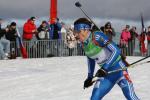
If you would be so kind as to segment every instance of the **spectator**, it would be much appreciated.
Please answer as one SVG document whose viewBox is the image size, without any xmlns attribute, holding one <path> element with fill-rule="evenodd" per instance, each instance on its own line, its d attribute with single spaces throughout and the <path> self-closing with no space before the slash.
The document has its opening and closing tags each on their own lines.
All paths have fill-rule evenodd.
<svg viewBox="0 0 150 100">
<path fill-rule="evenodd" d="M 127 52 L 128 54 L 127 48 L 128 50 L 128 42 L 131 37 L 131 35 L 129 31 L 130 26 L 128 25 L 127 24 L 124 30 L 123 28 L 120 38 L 120 46 L 122 50 L 121 49 L 122 53 L 122 54 L 127 55 L 128 55 Z"/>
<path fill-rule="evenodd" d="M 31 57 L 29 58 L 33 57 L 34 54 L 33 53 L 35 52 L 36 48 L 36 42 L 35 44 L 33 40 L 35 39 L 34 35 L 37 34 L 37 29 L 35 23 L 36 18 L 34 17 L 30 17 L 32 18 L 28 19 L 28 21 L 24 24 L 23 29 L 23 40 L 28 41 L 33 41 L 29 43 L 30 42 L 25 42 L 25 46 L 27 50 L 28 54 L 28 57 Z"/>
<path fill-rule="evenodd" d="M 37 31 L 38 29 L 38 33 L 36 35 L 37 39 L 40 40 L 47 40 L 48 38 L 48 33 L 47 22 L 46 21 L 42 21 L 42 24 L 38 27 Z"/>
<path fill-rule="evenodd" d="M 129 47 L 129 52 L 130 50 L 129 55 L 133 55 L 133 52 L 135 48 L 135 41 L 138 36 L 138 33 L 136 32 L 136 28 L 137 27 L 133 26 L 132 27 L 130 30 L 131 38 L 129 40 L 129 45 L 128 43 Z"/>
<path fill-rule="evenodd" d="M 32 40 L 33 36 L 33 34 L 36 34 L 37 32 L 36 26 L 35 23 L 35 19 L 37 18 L 34 17 L 32 17 L 24 24 L 23 29 L 23 39 L 27 41 Z"/>
<path fill-rule="evenodd" d="M 10 41 L 6 40 L 5 37 L 6 32 L 8 32 L 8 28 L 2 29 L 1 27 L 0 32 L 0 59 L 8 59 L 10 56 L 9 52 L 10 54 Z M 1 21 L 0 23 L 2 24 Z"/>
<path fill-rule="evenodd" d="M 113 38 L 113 36 L 115 36 L 115 32 L 113 27 L 112 29 L 112 26 L 110 22 L 107 22 L 104 27 L 104 32 L 108 37 L 111 42 Z"/>
<path fill-rule="evenodd" d="M 37 32 L 36 37 L 38 40 L 48 40 L 49 36 L 48 30 L 49 32 L 49 30 L 47 26 L 47 22 L 46 21 L 42 21 L 41 25 L 39 26 L 37 30 L 38 30 L 38 34 Z M 46 49 L 48 45 L 47 46 L 48 42 L 47 44 L 48 41 L 38 41 L 36 45 L 36 50 L 33 50 L 36 52 L 34 52 L 37 57 L 44 57 L 48 54 L 46 54 Z"/>
<path fill-rule="evenodd" d="M 67 31 L 66 40 L 69 51 L 69 56 L 72 56 L 74 49 L 76 46 L 77 42 L 75 37 L 73 33 L 73 29 L 69 28 Z"/>
<path fill-rule="evenodd" d="M 9 25 L 11 26 L 6 26 L 8 27 L 8 31 L 5 36 L 6 36 L 6 39 L 12 42 L 15 42 L 17 37 L 16 27 L 16 23 L 14 22 L 13 22 Z"/>
<path fill-rule="evenodd" d="M 61 45 L 62 41 L 61 40 L 62 39 L 61 32 L 62 25 L 61 24 L 59 21 L 59 18 L 55 18 L 57 19 L 52 19 L 55 20 L 55 23 L 52 23 L 50 26 L 51 32 L 50 30 L 50 35 L 51 39 L 56 40 L 56 42 L 54 45 L 54 47 L 56 50 L 55 49 L 55 54 L 54 55 L 58 56 L 62 56 L 60 55 L 62 51 L 60 50 L 62 50 Z M 61 41 L 57 41 L 58 39 Z"/>
<path fill-rule="evenodd" d="M 15 59 L 17 55 L 17 48 L 16 41 L 17 37 L 16 24 L 17 23 L 13 22 L 8 26 L 7 25 L 8 31 L 9 32 L 6 32 L 5 36 L 7 40 L 9 40 L 11 42 L 10 47 L 10 54 L 12 59 Z"/>
<path fill-rule="evenodd" d="M 146 29 L 144 29 L 142 33 L 140 35 L 140 49 L 142 56 L 146 55 L 147 51 L 146 44 L 145 46 L 146 33 Z"/>
<path fill-rule="evenodd" d="M 67 30 L 67 25 L 63 22 L 61 22 L 62 27 L 61 30 L 61 34 L 62 40 L 66 40 L 66 30 L 67 32 L 66 28 Z M 72 25 L 71 24 L 71 26 L 72 26 Z"/>
<path fill-rule="evenodd" d="M 56 20 L 54 21 L 56 22 L 50 25 L 51 31 L 51 38 L 54 39 L 61 39 L 61 33 L 60 32 L 62 27 L 59 21 L 59 18 L 53 20 Z"/>
<path fill-rule="evenodd" d="M 92 32 L 99 31 L 98 27 L 95 25 L 92 27 Z"/>
<path fill-rule="evenodd" d="M 149 25 L 147 34 L 148 46 L 148 55 L 150 55 L 150 27 Z"/>
</svg>

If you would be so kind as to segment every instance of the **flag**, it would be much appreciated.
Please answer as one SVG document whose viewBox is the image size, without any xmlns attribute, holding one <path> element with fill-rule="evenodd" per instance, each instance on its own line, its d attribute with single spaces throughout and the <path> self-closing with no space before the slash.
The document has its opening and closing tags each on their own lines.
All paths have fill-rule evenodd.
<svg viewBox="0 0 150 100">
<path fill-rule="evenodd" d="M 19 41 L 20 50 L 23 58 L 28 58 L 26 48 L 25 48 L 21 37 L 19 31 L 17 27 L 16 29 L 17 33 L 18 37 L 17 37 Z"/>
</svg>

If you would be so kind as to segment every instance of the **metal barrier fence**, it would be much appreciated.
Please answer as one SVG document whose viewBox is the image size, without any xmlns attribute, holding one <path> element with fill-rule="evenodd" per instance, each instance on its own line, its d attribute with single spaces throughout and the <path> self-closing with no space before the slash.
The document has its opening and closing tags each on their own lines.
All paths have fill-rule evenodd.
<svg viewBox="0 0 150 100">
<path fill-rule="evenodd" d="M 37 40 L 35 41 L 24 41 L 24 44 L 26 48 L 28 55 L 29 58 L 39 58 L 50 57 L 54 57 L 71 56 L 80 56 L 84 55 L 84 53 L 80 46 L 80 44 L 77 44 L 77 46 L 75 48 L 71 49 L 68 48 L 64 40 Z M 121 49 L 123 54 L 129 56 L 141 56 L 139 49 L 139 44 L 136 40 L 135 45 L 133 49 L 135 50 L 131 50 L 131 48 L 123 48 Z M 17 56 L 21 56 L 20 50 L 18 45 L 15 44 L 17 43 L 12 42 L 11 45 L 11 52 L 14 52 Z M 124 51 L 126 52 L 123 52 Z"/>
<path fill-rule="evenodd" d="M 29 59 L 30 58 L 38 58 L 51 57 L 55 57 L 70 56 L 80 56 L 84 55 L 84 53 L 80 46 L 80 44 L 76 44 L 78 45 L 76 47 L 71 49 L 67 47 L 67 46 L 64 40 L 38 40 L 34 41 L 24 41 L 24 45 L 27 51 Z M 16 51 L 16 55 L 21 56 L 21 54 L 18 46 L 16 46 L 15 53 Z M 12 47 L 17 43 L 12 42 L 11 44 L 11 48 Z"/>
</svg>

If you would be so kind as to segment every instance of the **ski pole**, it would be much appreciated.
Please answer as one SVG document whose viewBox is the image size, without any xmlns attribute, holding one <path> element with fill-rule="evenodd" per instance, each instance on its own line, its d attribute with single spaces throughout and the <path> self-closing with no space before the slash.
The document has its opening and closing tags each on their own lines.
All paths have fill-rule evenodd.
<svg viewBox="0 0 150 100">
<path fill-rule="evenodd" d="M 108 74 L 116 73 L 117 72 L 127 70 L 129 68 L 133 68 L 133 67 L 141 65 L 146 63 L 150 63 L 150 61 L 143 62 L 139 63 L 138 62 L 142 61 L 150 57 L 150 56 L 147 56 L 134 62 L 125 67 L 114 70 L 108 72 Z"/>
<path fill-rule="evenodd" d="M 99 31 L 101 31 L 97 25 L 95 23 L 87 14 L 85 11 L 85 9 L 84 11 L 82 7 L 81 9 L 82 6 L 80 2 L 79 1 L 75 3 L 75 6 L 79 8 L 80 8 L 80 9 L 87 18 L 97 27 Z"/>
<path fill-rule="evenodd" d="M 148 56 L 147 56 L 134 62 L 129 65 L 130 66 L 135 64 L 146 59 L 150 57 L 150 55 Z M 148 60 L 147 62 L 149 62 Z"/>
<path fill-rule="evenodd" d="M 114 70 L 108 72 L 108 75 L 111 74 L 121 71 L 124 71 L 128 69 L 128 68 L 132 68 L 136 66 L 142 65 L 148 63 L 150 63 L 150 61 L 143 62 L 139 63 L 138 62 L 142 61 L 150 57 L 150 56 L 147 56 L 143 58 L 138 60 L 139 61 L 136 61 L 130 64 L 129 66 L 121 68 Z M 96 82 L 99 78 L 100 80 L 100 77 L 96 77 L 96 76 L 92 79 L 92 83 Z M 138 64 L 137 65 L 137 63 L 138 63 Z"/>
<path fill-rule="evenodd" d="M 145 61 L 147 62 L 138 63 L 140 64 L 135 64 L 135 61 L 134 64 L 130 64 L 129 66 L 115 70 L 107 72 L 109 73 L 107 74 L 111 74 L 116 72 L 123 71 L 129 68 L 134 68 L 132 67 L 138 66 L 143 64 L 150 63 L 150 61 Z"/>
</svg>

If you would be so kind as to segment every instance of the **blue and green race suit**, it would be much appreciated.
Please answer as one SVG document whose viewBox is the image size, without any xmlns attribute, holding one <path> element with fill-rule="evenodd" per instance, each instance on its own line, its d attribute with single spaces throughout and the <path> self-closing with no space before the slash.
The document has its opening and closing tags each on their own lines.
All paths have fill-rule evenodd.
<svg viewBox="0 0 150 100">
<path fill-rule="evenodd" d="M 95 68 L 95 63 L 97 63 L 98 64 L 100 68 L 102 68 L 107 71 L 115 70 L 124 67 L 126 67 L 125 63 L 122 61 L 121 56 L 121 52 L 120 50 L 115 43 L 109 41 L 109 40 L 105 34 L 101 32 L 94 32 L 95 33 L 91 33 L 89 36 L 82 44 L 83 49 L 88 60 L 88 78 L 93 78 L 93 76 Z M 121 88 L 125 97 L 128 99 L 126 100 L 139 100 L 134 91 L 133 85 L 131 79 L 130 79 L 127 71 L 121 71 L 105 76 L 107 77 L 102 77 L 96 82 L 92 93 L 91 100 L 101 100 L 112 88 L 115 84 L 118 84 Z"/>
</svg>

